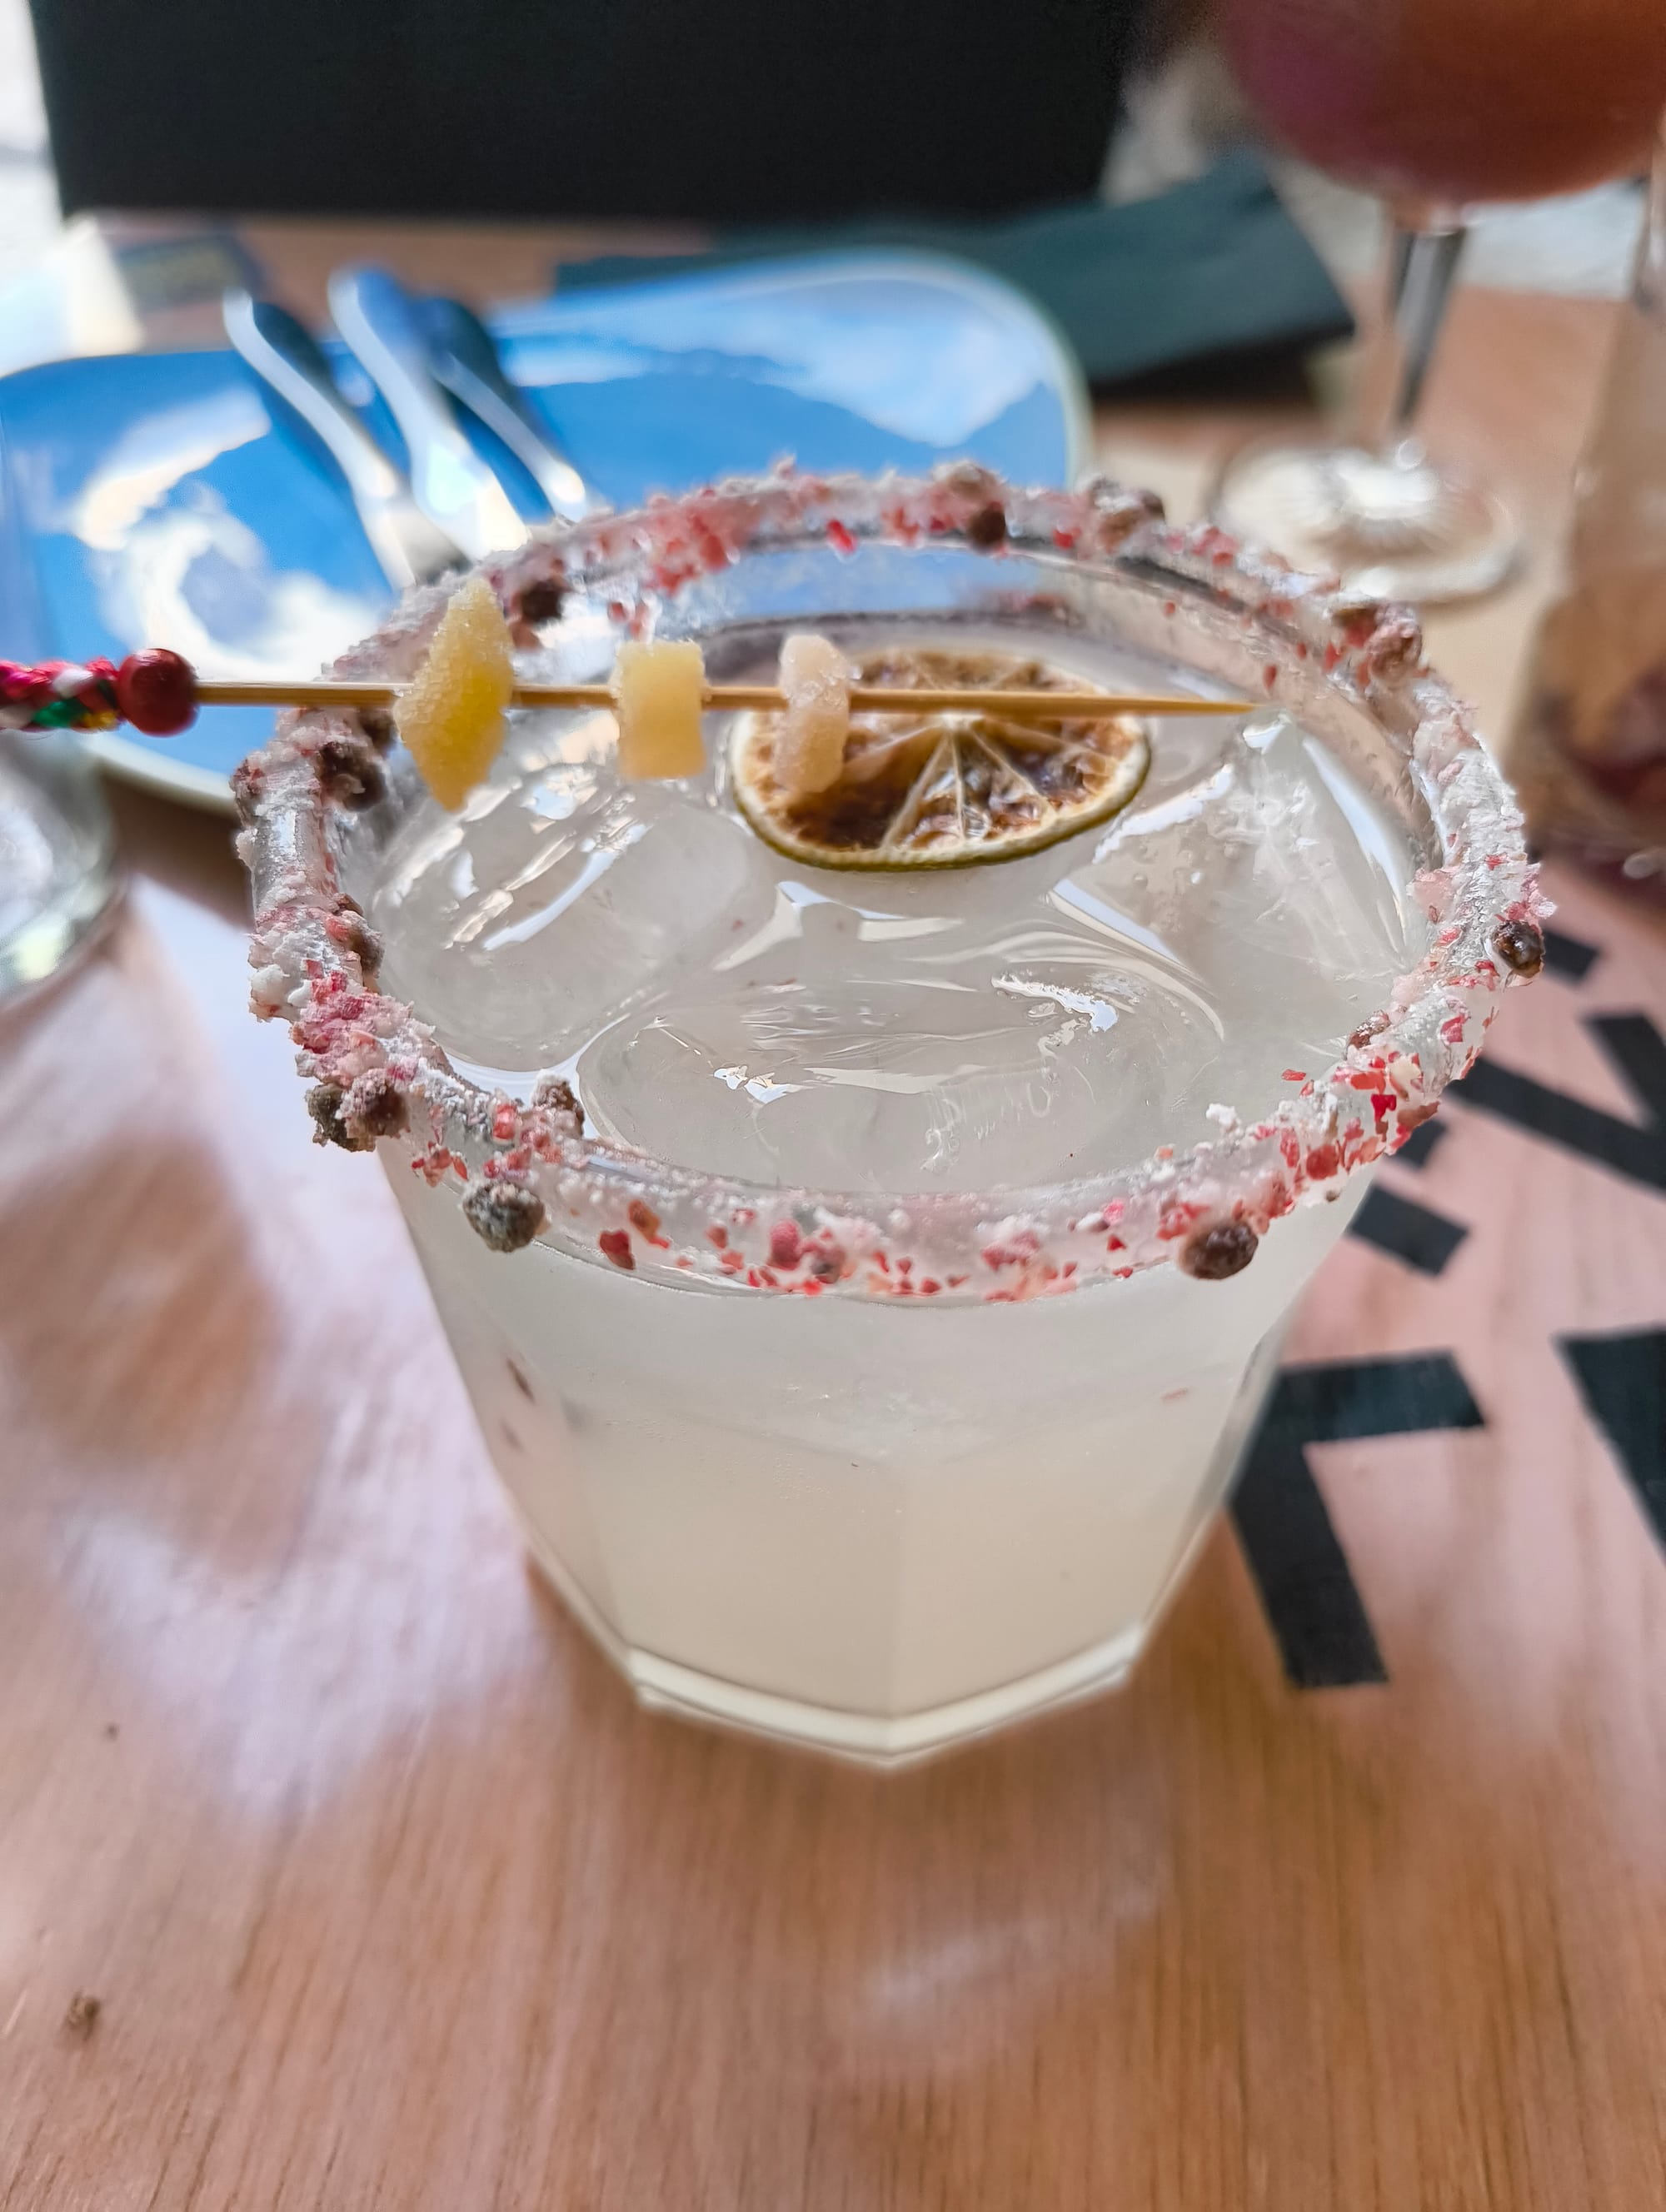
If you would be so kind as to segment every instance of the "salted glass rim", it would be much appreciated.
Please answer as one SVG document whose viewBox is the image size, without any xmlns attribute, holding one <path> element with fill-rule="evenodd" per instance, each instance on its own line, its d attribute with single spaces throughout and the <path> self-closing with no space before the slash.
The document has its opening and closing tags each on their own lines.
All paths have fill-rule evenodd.
<svg viewBox="0 0 1666 2212">
<path fill-rule="evenodd" d="M 787 468 L 553 527 L 481 568 L 538 673 L 560 664 L 565 605 L 617 635 L 650 634 L 696 585 L 765 551 L 939 546 L 1135 584 L 1175 659 L 1214 679 L 1244 684 L 1247 661 L 1271 704 L 1300 698 L 1363 714 L 1392 748 L 1439 847 L 1414 886 L 1429 919 L 1429 948 L 1327 1071 L 1310 1074 L 1254 1123 L 1217 1107 L 1215 1138 L 1120 1169 L 1000 1192 L 885 1193 L 796 1189 L 681 1167 L 592 1136 L 558 1085 L 524 1104 L 459 1074 L 414 1010 L 378 988 L 379 945 L 341 878 L 359 814 L 386 830 L 401 804 L 386 788 L 386 720 L 334 709 L 290 714 L 233 779 L 254 890 L 252 1010 L 289 1022 L 317 1133 L 359 1150 L 389 1142 L 430 1185 L 453 1188 L 471 1225 L 499 1250 L 543 1241 L 644 1276 L 800 1293 L 1021 1299 L 1171 1262 L 1207 1280 L 1240 1272 L 1277 1218 L 1299 1204 L 1338 1195 L 1350 1176 L 1402 1144 L 1473 1060 L 1506 988 L 1538 972 L 1543 906 L 1524 847 L 1522 820 L 1465 708 L 1425 663 L 1416 617 L 1347 593 L 1331 578 L 1300 574 L 1208 525 L 1170 526 L 1153 498 L 1100 478 L 1073 491 L 1018 489 L 968 463 L 922 477 L 818 477 Z M 408 592 L 378 630 L 334 665 L 339 677 L 410 678 L 459 577 Z"/>
</svg>

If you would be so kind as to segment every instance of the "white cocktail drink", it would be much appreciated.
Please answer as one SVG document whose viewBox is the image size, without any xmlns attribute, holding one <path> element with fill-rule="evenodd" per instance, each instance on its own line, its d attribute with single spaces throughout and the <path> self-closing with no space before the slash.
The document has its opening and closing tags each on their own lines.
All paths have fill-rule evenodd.
<svg viewBox="0 0 1666 2212">
<path fill-rule="evenodd" d="M 511 1270 L 471 1234 L 451 1194 L 398 1175 L 394 1181 L 497 1467 L 538 1559 L 648 1699 L 879 1758 L 904 1756 L 1115 1681 L 1131 1663 L 1225 1485 L 1259 1403 L 1288 1305 L 1347 1223 L 1363 1179 L 1335 1206 L 1294 1216 L 1253 1268 L 1228 1284 L 1199 1283 L 1174 1267 L 1022 1305 L 787 1298 L 646 1283 L 538 1244 Z"/>
<path fill-rule="evenodd" d="M 520 715 L 492 778 L 454 815 L 409 794 L 345 855 L 344 873 L 383 949 L 380 991 L 434 1034 L 429 1118 L 381 1149 L 499 1470 L 536 1558 L 648 1699 L 878 1760 L 902 1759 L 1115 1680 L 1131 1663 L 1225 1488 L 1257 1413 L 1292 1304 L 1353 1212 L 1373 1159 L 1422 1118 L 1491 1011 L 1457 999 L 1432 1007 L 1427 1052 L 1372 1048 L 1467 926 L 1482 948 L 1508 908 L 1450 927 L 1430 862 L 1442 854 L 1421 785 L 1346 741 L 1369 725 L 1365 683 L 1329 727 L 1310 649 L 1256 641 L 1243 656 L 1272 696 L 1244 720 L 1177 716 L 1152 725 L 1150 773 L 1126 811 L 1039 851 L 977 866 L 904 871 L 811 866 L 774 850 L 737 809 L 727 780 L 733 731 L 708 715 L 706 773 L 669 783 L 623 779 L 606 715 Z M 887 568 L 871 605 L 763 584 L 741 602 L 660 596 L 661 630 L 699 636 L 723 678 L 768 678 L 783 635 L 813 625 L 859 661 L 884 647 L 1030 655 L 1079 684 L 1210 696 L 1243 680 L 1209 613 L 1194 658 L 1143 597 L 1131 618 L 1003 584 L 1020 563 L 927 548 L 917 606 Z M 495 1170 L 536 1193 L 539 1234 L 495 1250 L 477 1204 Z M 581 1115 L 550 1140 L 537 1114 L 566 1084 Z M 472 1150 L 441 1127 L 460 1092 L 476 1098 Z"/>
<path fill-rule="evenodd" d="M 994 1193 L 1134 1164 L 1162 1143 L 1210 1136 L 1209 1106 L 1251 1110 L 1299 1070 L 1327 1066 L 1411 961 L 1425 918 L 1404 905 L 1413 871 L 1395 827 L 1322 746 L 1274 710 L 1247 721 L 1167 720 L 1145 787 L 1127 814 L 1034 855 L 922 875 L 806 868 L 770 849 L 734 809 L 717 774 L 671 785 L 623 782 L 606 720 L 545 718 L 514 732 L 523 760 L 459 819 L 420 805 L 386 854 L 369 917 L 385 941 L 386 986 L 418 1007 L 458 1066 L 524 1099 L 546 1071 L 568 1077 L 594 1131 L 682 1168 L 793 1188 Z M 649 1693 L 875 1751 L 907 1751 L 1125 1668 L 1222 1485 L 1255 1396 L 1244 1378 L 1351 1205 L 1304 1210 L 1235 1283 L 1201 1283 L 1175 1268 L 1015 1306 L 940 1288 L 911 1303 L 773 1297 L 745 1284 L 663 1284 L 539 1243 L 509 1266 L 471 1234 L 452 1195 L 401 1169 L 394 1179 L 497 1463 L 541 1560 Z M 1011 625 L 953 641 L 1039 651 L 1070 676 L 1122 690 L 1150 685 L 1151 666 Z M 939 633 L 890 622 L 882 642 L 944 643 Z M 874 625 L 830 626 L 857 653 Z M 728 756 L 722 721 L 711 717 L 713 762 Z"/>
</svg>

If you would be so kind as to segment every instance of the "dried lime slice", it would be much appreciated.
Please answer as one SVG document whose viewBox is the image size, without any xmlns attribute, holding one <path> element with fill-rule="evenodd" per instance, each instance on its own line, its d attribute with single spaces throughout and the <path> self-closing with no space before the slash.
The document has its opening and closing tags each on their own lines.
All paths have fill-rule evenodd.
<svg viewBox="0 0 1666 2212">
<path fill-rule="evenodd" d="M 739 716 L 731 744 L 729 774 L 737 805 L 753 829 L 774 848 L 793 859 L 822 867 L 891 871 L 979 865 L 1037 851 L 1108 818 L 1131 800 L 1146 774 L 1150 750 L 1144 724 L 1133 716 L 1050 720 L 973 713 L 911 714 L 903 706 L 895 712 L 853 714 L 839 778 L 824 791 L 791 792 L 776 774 L 776 746 L 785 730 L 782 714 L 755 713 Z M 871 654 L 854 665 L 857 684 L 897 688 L 1083 689 L 1082 681 L 1037 661 L 996 653 L 898 647 Z"/>
</svg>

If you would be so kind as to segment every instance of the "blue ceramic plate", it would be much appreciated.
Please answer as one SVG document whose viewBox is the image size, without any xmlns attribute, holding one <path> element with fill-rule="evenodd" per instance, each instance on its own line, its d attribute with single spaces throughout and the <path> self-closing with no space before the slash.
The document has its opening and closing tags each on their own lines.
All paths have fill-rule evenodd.
<svg viewBox="0 0 1666 2212">
<path fill-rule="evenodd" d="M 968 453 L 1021 483 L 1067 482 L 1085 454 L 1086 403 L 1079 372 L 1052 328 L 1018 292 L 950 260 L 863 252 L 706 271 L 504 310 L 493 319 L 508 374 L 526 386 L 584 477 L 616 507 L 730 473 L 763 471 L 785 453 L 816 471 L 921 467 Z M 390 594 L 339 477 L 303 432 L 275 423 L 258 382 L 231 352 L 114 356 L 55 362 L 0 378 L 0 653 L 15 659 L 119 657 L 140 643 L 167 644 L 219 677 L 308 674 L 374 624 Z M 97 746 L 112 769 L 185 800 L 224 806 L 228 772 L 270 727 L 270 711 L 213 708 L 180 738 L 151 742 L 125 730 Z M 337 348 L 344 387 L 377 435 L 402 459 L 392 423 Z M 481 434 L 481 446 L 528 517 L 543 514 L 533 488 Z"/>
</svg>

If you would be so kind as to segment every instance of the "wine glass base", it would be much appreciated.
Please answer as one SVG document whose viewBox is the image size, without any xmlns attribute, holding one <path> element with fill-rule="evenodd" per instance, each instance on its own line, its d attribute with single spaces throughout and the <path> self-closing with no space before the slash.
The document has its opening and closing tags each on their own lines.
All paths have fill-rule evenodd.
<svg viewBox="0 0 1666 2212">
<path fill-rule="evenodd" d="M 1355 448 L 1264 441 L 1241 449 L 1226 462 L 1214 487 L 1210 510 L 1221 525 L 1243 538 L 1268 546 L 1300 568 L 1338 573 L 1349 586 L 1371 598 L 1426 603 L 1474 597 L 1498 587 L 1514 567 L 1521 545 L 1521 531 L 1504 502 L 1487 489 L 1429 462 L 1409 443 L 1384 456 Z"/>
</svg>

